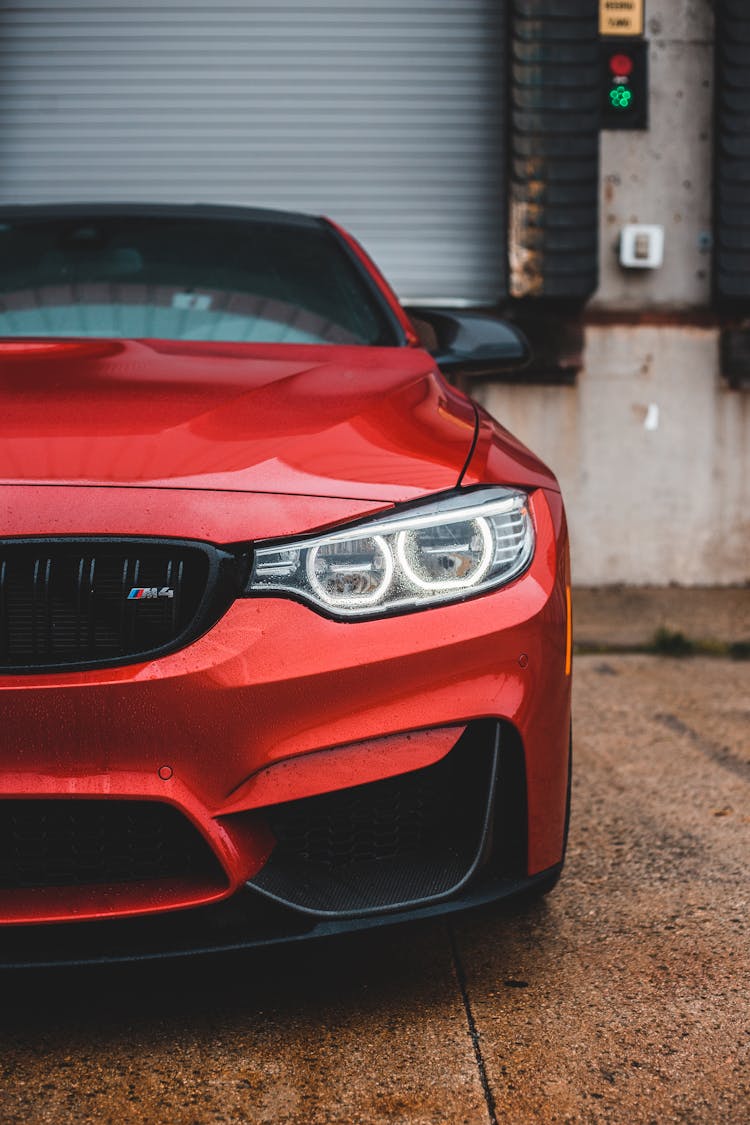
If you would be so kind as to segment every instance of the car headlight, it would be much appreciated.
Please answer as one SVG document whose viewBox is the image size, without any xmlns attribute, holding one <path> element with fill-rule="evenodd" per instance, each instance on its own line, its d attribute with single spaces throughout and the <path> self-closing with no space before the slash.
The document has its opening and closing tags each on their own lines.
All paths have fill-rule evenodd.
<svg viewBox="0 0 750 1125">
<path fill-rule="evenodd" d="M 318 537 L 255 549 L 251 576 L 244 592 L 246 596 L 276 594 L 300 599 L 328 616 L 345 619 L 404 613 L 461 600 L 510 582 L 524 571 L 534 552 L 534 534 L 526 493 L 502 488 L 488 488 L 453 495 Z"/>
</svg>

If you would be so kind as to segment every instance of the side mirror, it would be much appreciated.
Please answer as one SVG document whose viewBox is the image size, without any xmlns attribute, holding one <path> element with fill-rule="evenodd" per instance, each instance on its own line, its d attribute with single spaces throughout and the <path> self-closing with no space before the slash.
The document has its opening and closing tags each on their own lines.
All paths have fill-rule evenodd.
<svg viewBox="0 0 750 1125">
<path fill-rule="evenodd" d="M 434 308 L 409 307 L 407 311 L 414 324 L 423 345 L 435 358 L 440 369 L 447 375 L 481 376 L 516 370 L 525 366 L 531 361 L 531 350 L 525 335 L 512 323 L 480 313 L 448 311 Z"/>
</svg>

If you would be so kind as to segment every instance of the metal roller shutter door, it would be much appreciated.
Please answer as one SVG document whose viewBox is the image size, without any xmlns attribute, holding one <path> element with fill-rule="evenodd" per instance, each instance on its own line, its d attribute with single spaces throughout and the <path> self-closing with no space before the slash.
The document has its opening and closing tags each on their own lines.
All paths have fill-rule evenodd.
<svg viewBox="0 0 750 1125">
<path fill-rule="evenodd" d="M 496 300 L 505 291 L 504 140 L 504 5 L 496 0 L 284 0 L 206 4 L 204 0 L 38 0 L 34 3 L 7 3 L 0 8 L 0 201 L 106 200 L 232 202 L 328 214 L 350 228 L 370 250 L 403 297 L 423 300 L 460 298 L 477 304 Z"/>
</svg>

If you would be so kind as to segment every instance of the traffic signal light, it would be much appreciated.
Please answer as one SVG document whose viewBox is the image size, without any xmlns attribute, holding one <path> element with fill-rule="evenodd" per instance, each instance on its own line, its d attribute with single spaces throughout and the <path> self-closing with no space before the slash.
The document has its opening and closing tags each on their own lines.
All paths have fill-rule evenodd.
<svg viewBox="0 0 750 1125">
<path fill-rule="evenodd" d="M 612 41 L 600 40 L 602 94 L 601 99 L 602 129 L 646 129 L 648 124 L 648 85 L 647 81 L 648 43 L 642 39 Z"/>
</svg>

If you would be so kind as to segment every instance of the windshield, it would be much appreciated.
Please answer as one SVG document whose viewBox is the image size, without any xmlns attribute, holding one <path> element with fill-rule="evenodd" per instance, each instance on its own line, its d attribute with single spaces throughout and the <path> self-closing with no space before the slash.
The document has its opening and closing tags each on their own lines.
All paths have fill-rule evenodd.
<svg viewBox="0 0 750 1125">
<path fill-rule="evenodd" d="M 149 338 L 194 341 L 377 345 L 399 343 L 382 309 L 329 228 L 313 220 L 295 224 L 282 221 L 94 215 L 88 216 L 0 220 L 0 336 Z"/>
</svg>

